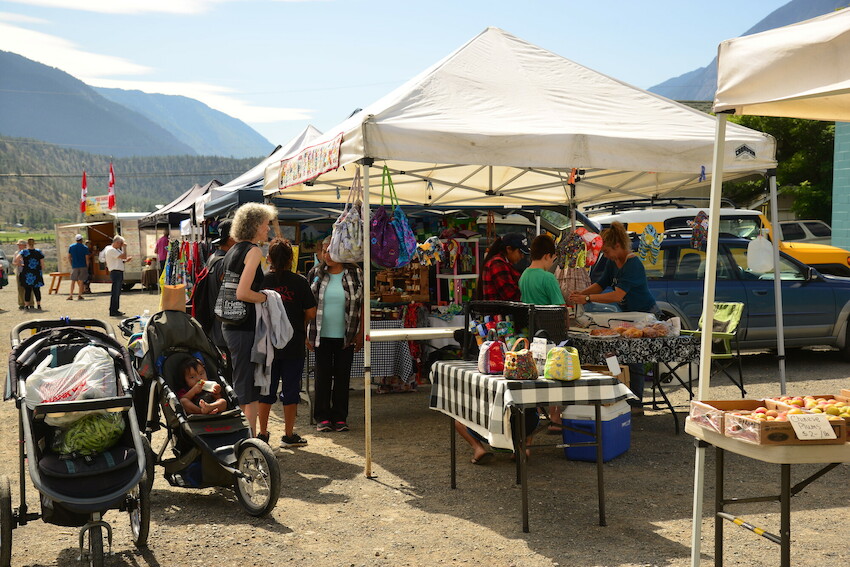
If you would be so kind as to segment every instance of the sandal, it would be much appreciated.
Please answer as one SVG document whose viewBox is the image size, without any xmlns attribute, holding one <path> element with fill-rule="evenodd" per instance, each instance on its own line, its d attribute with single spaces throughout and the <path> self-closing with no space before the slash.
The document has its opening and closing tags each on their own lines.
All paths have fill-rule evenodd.
<svg viewBox="0 0 850 567">
<path fill-rule="evenodd" d="M 471 460 L 471 464 L 476 465 L 483 464 L 494 458 L 494 454 L 491 452 L 487 452 L 482 455 L 476 459 L 474 456 Z"/>
</svg>

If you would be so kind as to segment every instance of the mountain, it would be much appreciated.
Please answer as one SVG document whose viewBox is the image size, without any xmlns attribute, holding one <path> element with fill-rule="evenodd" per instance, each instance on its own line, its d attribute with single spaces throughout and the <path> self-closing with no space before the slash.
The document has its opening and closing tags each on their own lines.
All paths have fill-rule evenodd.
<svg viewBox="0 0 850 567">
<path fill-rule="evenodd" d="M 649 91 L 674 100 L 685 101 L 695 101 L 714 100 L 717 80 L 716 57 L 706 66 L 670 79 L 648 89 Z M 742 35 L 749 35 L 795 23 L 819 16 L 850 5 L 849 0 L 793 0 L 774 11 Z"/>
<path fill-rule="evenodd" d="M 38 63 L 13 53 L 0 51 L 0 135 L 29 138 L 90 152 L 114 156 L 193 155 L 197 152 L 160 126 L 138 113 L 106 99 L 84 83 L 61 70 Z"/>
<path fill-rule="evenodd" d="M 26 226 L 52 228 L 54 223 L 75 221 L 78 217 L 82 169 L 87 170 L 89 196 L 106 195 L 110 156 L 92 154 L 63 146 L 53 145 L 35 140 L 0 136 L 0 193 L 3 197 L 3 204 L 0 208 L 0 224 L 6 226 L 20 221 Z M 168 203 L 195 184 L 204 185 L 213 178 L 225 183 L 254 167 L 263 158 L 259 157 L 239 159 L 210 156 L 175 155 L 171 156 L 144 156 L 113 158 L 116 182 L 116 203 L 119 211 L 154 211 L 155 205 Z"/>
<path fill-rule="evenodd" d="M 174 135 L 178 140 L 191 147 L 200 155 L 230 156 L 239 158 L 266 155 L 273 149 L 273 145 L 245 123 L 222 112 L 215 110 L 196 100 L 187 97 L 146 93 L 136 90 L 109 89 L 94 87 L 95 91 L 110 100 L 138 112 Z"/>
</svg>

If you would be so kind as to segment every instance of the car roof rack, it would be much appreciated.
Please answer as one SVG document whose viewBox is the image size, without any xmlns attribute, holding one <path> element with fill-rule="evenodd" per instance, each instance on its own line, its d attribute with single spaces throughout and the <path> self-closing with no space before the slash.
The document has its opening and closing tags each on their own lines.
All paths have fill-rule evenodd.
<svg viewBox="0 0 850 567">
<path fill-rule="evenodd" d="M 622 211 L 647 209 L 648 208 L 691 208 L 700 204 L 706 204 L 710 203 L 710 198 L 706 197 L 673 197 L 671 198 L 647 198 L 605 202 L 601 203 L 595 203 L 584 207 L 584 213 L 594 213 L 605 212 L 613 214 Z M 721 198 L 721 205 L 730 208 L 737 208 L 736 204 L 728 198 Z"/>
</svg>

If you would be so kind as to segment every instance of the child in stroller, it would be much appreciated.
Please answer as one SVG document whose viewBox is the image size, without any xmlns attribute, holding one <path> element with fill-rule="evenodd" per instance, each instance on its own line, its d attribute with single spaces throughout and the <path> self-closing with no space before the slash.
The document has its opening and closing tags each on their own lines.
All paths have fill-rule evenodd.
<svg viewBox="0 0 850 567">
<path fill-rule="evenodd" d="M 207 379 L 206 369 L 201 359 L 193 357 L 187 359 L 181 364 L 180 373 L 183 377 L 184 387 L 177 392 L 177 397 L 188 414 L 217 414 L 227 409 L 227 400 L 221 397 L 221 385 L 213 381 Z"/>
<path fill-rule="evenodd" d="M 264 516 L 274 508 L 279 496 L 281 479 L 279 464 L 270 447 L 264 442 L 251 436 L 250 429 L 229 381 L 230 367 L 219 351 L 206 335 L 198 322 L 184 312 L 167 310 L 152 315 L 145 329 L 144 354 L 139 371 L 148 388 L 140 388 L 139 406 L 145 406 L 144 435 L 151 441 L 154 433 L 164 427 L 166 436 L 165 442 L 152 455 L 152 460 L 164 468 L 166 480 L 174 487 L 199 488 L 217 486 L 232 486 L 240 503 L 253 516 Z M 201 401 L 192 402 L 200 391 L 198 369 L 203 369 L 208 384 L 217 384 L 220 398 L 208 406 L 219 411 L 203 413 Z M 181 397 L 201 411 L 194 413 L 185 407 Z M 189 385 L 185 378 L 188 366 L 194 374 Z M 164 454 L 170 446 L 172 457 Z"/>
</svg>

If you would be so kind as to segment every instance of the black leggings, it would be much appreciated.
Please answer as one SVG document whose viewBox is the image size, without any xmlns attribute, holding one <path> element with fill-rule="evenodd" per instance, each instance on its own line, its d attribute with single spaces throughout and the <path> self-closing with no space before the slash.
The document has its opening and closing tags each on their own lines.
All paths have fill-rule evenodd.
<svg viewBox="0 0 850 567">
<path fill-rule="evenodd" d="M 32 286 L 25 286 L 25 302 L 30 304 L 33 293 L 35 296 L 36 302 L 40 305 L 41 299 L 41 294 L 40 287 Z"/>
</svg>

